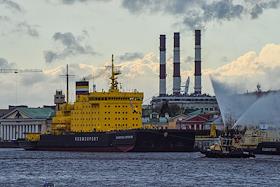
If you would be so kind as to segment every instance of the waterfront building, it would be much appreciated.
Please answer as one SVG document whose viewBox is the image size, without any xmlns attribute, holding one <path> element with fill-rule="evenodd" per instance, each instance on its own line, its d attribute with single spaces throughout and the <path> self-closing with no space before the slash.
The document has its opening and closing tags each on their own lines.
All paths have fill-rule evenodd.
<svg viewBox="0 0 280 187">
<path fill-rule="evenodd" d="M 0 109 L 0 118 L 10 111 L 10 109 Z"/>
<path fill-rule="evenodd" d="M 31 133 L 29 132 L 38 133 L 43 133 L 47 131 L 50 127 L 51 123 L 51 119 L 54 115 L 54 110 L 53 108 L 48 106 L 40 108 L 29 108 L 26 106 L 22 106 L 18 107 L 10 107 L 10 110 L 0 118 L 0 137 L 1 141 L 9 141 L 14 140 L 21 139 L 25 138 L 25 133 Z"/>
<path fill-rule="evenodd" d="M 187 116 L 187 117 L 182 119 L 178 119 L 176 122 L 176 128 L 179 129 L 184 129 L 201 130 L 207 130 L 205 129 L 205 125 L 212 117 L 213 119 L 213 114 L 209 113 L 204 113 L 206 114 L 198 114 Z"/>
<path fill-rule="evenodd" d="M 143 123 L 144 126 L 157 128 L 180 129 L 202 130 L 210 130 L 211 125 L 213 124 L 217 125 L 219 130 L 221 130 L 223 126 L 222 123 L 219 113 L 215 112 L 204 112 L 200 110 L 199 110 L 186 114 L 180 114 L 173 117 L 171 117 L 167 115 L 163 116 L 159 116 L 159 114 L 155 112 L 151 113 L 149 117 L 148 116 L 144 116 L 142 117 Z"/>
</svg>

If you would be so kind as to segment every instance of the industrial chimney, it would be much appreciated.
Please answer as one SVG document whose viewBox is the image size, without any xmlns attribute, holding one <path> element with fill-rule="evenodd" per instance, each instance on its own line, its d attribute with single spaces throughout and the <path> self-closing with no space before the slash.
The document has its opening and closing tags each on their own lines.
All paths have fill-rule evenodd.
<svg viewBox="0 0 280 187">
<path fill-rule="evenodd" d="M 159 95 L 162 96 L 166 95 L 166 39 L 165 35 L 160 35 L 160 73 L 159 78 L 160 76 L 159 89 Z"/>
<path fill-rule="evenodd" d="M 174 47 L 173 64 L 174 65 L 173 72 L 173 95 L 180 95 L 181 78 L 180 75 L 180 34 L 179 32 L 175 32 L 174 35 Z"/>
<path fill-rule="evenodd" d="M 195 72 L 194 74 L 195 78 L 194 93 L 198 95 L 202 94 L 201 93 L 201 31 L 199 30 L 195 30 Z"/>
</svg>

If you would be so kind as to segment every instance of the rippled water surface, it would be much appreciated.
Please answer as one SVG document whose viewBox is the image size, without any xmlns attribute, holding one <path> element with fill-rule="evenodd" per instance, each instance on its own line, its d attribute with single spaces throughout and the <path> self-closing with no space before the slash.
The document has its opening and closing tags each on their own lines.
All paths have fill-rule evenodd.
<svg viewBox="0 0 280 187">
<path fill-rule="evenodd" d="M 256 159 L 213 159 L 205 158 L 199 153 L 87 153 L 65 152 L 29 152 L 19 149 L 0 149 L 0 186 L 42 186 L 46 183 L 53 183 L 57 186 L 280 186 L 280 156 L 257 155 Z"/>
</svg>

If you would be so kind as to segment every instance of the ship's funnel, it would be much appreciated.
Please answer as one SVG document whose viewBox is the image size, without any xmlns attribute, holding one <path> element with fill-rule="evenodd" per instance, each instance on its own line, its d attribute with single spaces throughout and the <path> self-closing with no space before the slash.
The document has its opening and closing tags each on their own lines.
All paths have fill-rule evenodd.
<svg viewBox="0 0 280 187">
<path fill-rule="evenodd" d="M 179 32 L 175 32 L 174 35 L 174 47 L 173 64 L 173 95 L 180 95 L 181 78 L 180 75 L 180 34 Z"/>
<path fill-rule="evenodd" d="M 89 93 L 89 82 L 84 80 L 80 81 L 77 81 L 76 84 L 76 96 L 81 95 L 85 95 Z"/>
<path fill-rule="evenodd" d="M 195 80 L 194 93 L 198 95 L 202 94 L 201 93 L 201 31 L 199 30 L 195 30 L 195 73 L 194 71 Z"/>
<path fill-rule="evenodd" d="M 166 36 L 164 35 L 160 35 L 160 66 L 160 73 L 159 78 L 160 76 L 159 89 L 159 95 L 162 96 L 166 95 Z"/>
</svg>

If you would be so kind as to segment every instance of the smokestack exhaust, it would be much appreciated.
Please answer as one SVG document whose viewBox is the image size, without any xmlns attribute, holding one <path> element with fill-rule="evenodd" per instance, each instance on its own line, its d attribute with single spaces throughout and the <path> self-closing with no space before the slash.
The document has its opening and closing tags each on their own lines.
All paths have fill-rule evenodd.
<svg viewBox="0 0 280 187">
<path fill-rule="evenodd" d="M 180 34 L 179 32 L 175 32 L 174 35 L 174 48 L 173 63 L 174 67 L 173 65 L 173 95 L 180 95 L 181 78 L 180 75 Z"/>
<path fill-rule="evenodd" d="M 195 80 L 194 93 L 198 95 L 201 95 L 201 30 L 195 30 L 195 73 L 194 71 Z"/>
<path fill-rule="evenodd" d="M 159 89 L 159 95 L 162 96 L 166 95 L 166 36 L 164 35 L 160 35 L 160 66 L 160 73 L 159 78 L 160 76 Z"/>
</svg>

